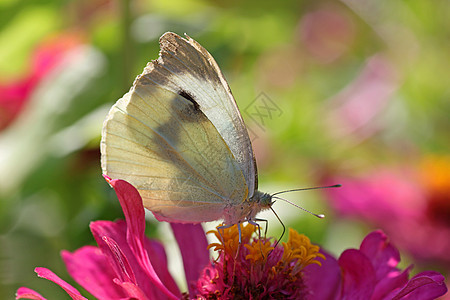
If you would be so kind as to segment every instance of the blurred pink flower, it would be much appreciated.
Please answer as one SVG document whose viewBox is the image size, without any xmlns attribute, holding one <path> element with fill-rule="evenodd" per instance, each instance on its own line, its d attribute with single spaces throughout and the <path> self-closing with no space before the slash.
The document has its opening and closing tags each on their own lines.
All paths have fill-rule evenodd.
<svg viewBox="0 0 450 300">
<path fill-rule="evenodd" d="M 398 88 L 400 83 L 400 79 L 397 71 L 394 65 L 386 58 L 382 55 L 378 54 L 373 56 L 367 60 L 366 64 L 357 77 L 347 86 L 340 92 L 329 100 L 329 107 L 327 107 L 327 121 L 333 137 L 339 139 L 350 135 L 357 140 L 362 140 L 372 135 L 377 132 L 385 126 L 379 121 L 380 117 L 389 105 L 393 95 Z"/>
<path fill-rule="evenodd" d="M 8 82 L 0 82 L 0 131 L 7 127 L 17 118 L 29 99 L 32 92 L 42 79 L 57 66 L 59 65 L 69 50 L 80 44 L 82 40 L 80 34 L 76 33 L 70 33 L 66 32 L 48 38 L 39 45 L 34 51 L 32 55 L 29 72 L 21 78 L 12 80 Z"/>
<path fill-rule="evenodd" d="M 167 261 L 163 247 L 160 243 L 144 237 L 145 223 L 144 209 L 141 198 L 135 188 L 125 181 L 119 180 L 110 180 L 109 182 L 115 190 L 123 209 L 126 221 L 120 220 L 115 222 L 105 221 L 92 222 L 90 228 L 99 247 L 85 246 L 72 253 L 63 250 L 62 255 L 68 271 L 73 279 L 95 297 L 99 299 L 180 299 L 182 295 L 170 274 L 167 268 Z M 183 256 L 186 278 L 191 291 L 202 269 L 209 261 L 209 254 L 207 250 L 207 242 L 202 227 L 198 225 L 171 224 Z M 59 285 L 74 299 L 86 299 L 73 287 L 45 268 L 36 268 L 36 273 L 41 277 L 53 281 Z M 17 292 L 17 299 L 45 299 L 35 291 L 22 287 Z"/>
<path fill-rule="evenodd" d="M 355 38 L 355 27 L 350 16 L 342 10 L 336 7 L 330 7 L 313 11 L 305 15 L 299 24 L 299 33 L 302 43 L 311 54 L 319 61 L 323 63 L 329 63 L 334 61 L 347 52 L 351 48 Z"/>
<path fill-rule="evenodd" d="M 351 249 L 345 251 L 338 260 L 323 252 L 306 237 L 290 229 L 288 243 L 276 244 L 265 238 L 255 237 L 255 225 L 242 226 L 242 244 L 240 244 L 237 226 L 213 231 L 221 242 L 208 246 L 218 252 L 218 259 L 210 263 L 205 235 L 200 225 L 171 224 L 182 254 L 189 295 L 180 292 L 168 271 L 164 250 L 159 243 L 144 237 L 145 221 L 142 200 L 134 187 L 122 180 L 107 179 L 115 190 L 123 209 L 126 221 L 99 221 L 91 223 L 91 229 L 99 247 L 85 246 L 72 253 L 63 250 L 62 255 L 69 273 L 75 281 L 98 299 L 178 299 L 182 298 L 201 299 L 368 299 L 433 299 L 446 293 L 447 289 L 440 274 L 432 271 L 423 272 L 408 280 L 410 267 L 403 271 L 396 268 L 400 258 L 398 252 L 388 241 L 382 232 L 376 231 L 365 238 L 359 250 Z M 86 299 L 73 287 L 46 268 L 36 268 L 37 275 L 54 282 L 62 287 L 72 299 Z M 24 287 L 18 289 L 16 299 L 46 299 L 35 291 Z"/>
<path fill-rule="evenodd" d="M 439 262 L 450 268 L 450 157 L 428 157 L 420 166 L 413 170 L 380 170 L 359 178 L 329 178 L 328 182 L 342 182 L 342 188 L 327 191 L 331 205 L 340 213 L 346 216 L 356 217 L 369 222 L 375 227 L 382 228 L 393 241 L 402 249 L 411 253 L 415 258 L 431 262 Z"/>
</svg>

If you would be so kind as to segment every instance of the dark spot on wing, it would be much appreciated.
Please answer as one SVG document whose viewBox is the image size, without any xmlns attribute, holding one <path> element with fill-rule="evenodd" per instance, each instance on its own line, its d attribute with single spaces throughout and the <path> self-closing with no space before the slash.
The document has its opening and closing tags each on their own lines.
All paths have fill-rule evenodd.
<svg viewBox="0 0 450 300">
<path fill-rule="evenodd" d="M 180 90 L 178 91 L 178 95 L 179 95 L 191 102 L 194 106 L 195 111 L 196 110 L 200 110 L 200 107 L 198 103 L 194 100 L 192 95 L 188 92 L 184 90 Z"/>
</svg>

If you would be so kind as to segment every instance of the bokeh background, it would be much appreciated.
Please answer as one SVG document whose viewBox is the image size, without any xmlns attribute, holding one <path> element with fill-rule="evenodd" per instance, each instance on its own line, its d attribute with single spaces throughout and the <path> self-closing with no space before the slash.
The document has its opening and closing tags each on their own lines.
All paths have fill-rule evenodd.
<svg viewBox="0 0 450 300">
<path fill-rule="evenodd" d="M 404 266 L 414 263 L 416 271 L 432 269 L 448 274 L 450 269 L 450 117 L 450 7 L 447 0 L 425 1 L 352 0 L 334 1 L 217 1 L 211 0 L 137 1 L 83 0 L 79 1 L 3 0 L 0 4 L 0 299 L 11 299 L 18 287 L 26 285 L 51 299 L 66 298 L 58 286 L 36 277 L 34 266 L 46 266 L 73 285 L 58 254 L 64 249 L 72 251 L 86 244 L 95 244 L 88 229 L 89 221 L 103 219 L 112 220 L 123 217 L 117 199 L 100 174 L 99 149 L 101 126 L 110 106 L 126 92 L 148 61 L 158 58 L 158 38 L 165 32 L 187 33 L 211 52 L 226 76 L 249 129 L 258 163 L 261 190 L 271 192 L 294 188 L 340 183 L 345 185 L 337 190 L 299 192 L 285 195 L 287 199 L 316 213 L 325 213 L 327 218 L 320 220 L 279 200 L 274 207 L 286 226 L 294 227 L 335 255 L 350 247 L 358 247 L 363 237 L 374 228 L 382 228 L 402 252 Z M 149 218 L 148 234 L 156 238 L 164 237 L 168 228 Z M 269 213 L 269 235 L 279 237 L 281 226 Z"/>
</svg>

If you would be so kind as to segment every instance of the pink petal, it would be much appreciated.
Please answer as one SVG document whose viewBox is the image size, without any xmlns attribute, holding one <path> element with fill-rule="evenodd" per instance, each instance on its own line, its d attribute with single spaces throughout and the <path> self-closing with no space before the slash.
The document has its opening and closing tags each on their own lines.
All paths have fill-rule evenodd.
<svg viewBox="0 0 450 300">
<path fill-rule="evenodd" d="M 127 242 L 143 270 L 154 285 L 171 299 L 177 299 L 181 296 L 180 292 L 176 295 L 167 288 L 161 281 L 151 263 L 147 252 L 144 247 L 145 215 L 142 200 L 138 192 L 132 185 L 125 181 L 121 180 L 112 180 L 108 181 L 115 190 L 123 210 L 127 224 Z"/>
<path fill-rule="evenodd" d="M 392 292 L 397 290 L 403 286 L 408 282 L 409 274 L 411 267 L 407 268 L 403 272 L 396 268 L 397 265 L 400 261 L 400 255 L 398 250 L 389 242 L 387 237 L 380 229 L 367 235 L 362 242 L 360 249 L 362 253 L 366 255 L 371 262 L 376 274 L 377 284 L 375 288 L 373 297 L 376 299 L 382 299 L 382 298 L 392 294 Z"/>
<path fill-rule="evenodd" d="M 114 242 L 123 254 L 122 260 L 126 260 L 126 264 L 131 267 L 132 271 L 126 271 L 134 274 L 135 282 L 148 296 L 153 295 L 153 298 L 157 299 L 165 295 L 160 290 L 156 288 L 139 262 L 134 254 L 127 241 L 126 235 L 127 233 L 127 225 L 122 219 L 115 222 L 107 221 L 98 221 L 92 222 L 90 226 L 94 237 L 103 253 L 106 257 L 114 273 L 114 277 L 120 279 L 122 283 L 126 277 L 132 278 L 128 275 L 124 274 L 120 262 L 117 262 L 117 254 L 112 251 L 105 239 L 114 240 Z M 175 287 L 177 289 L 176 284 Z"/>
<path fill-rule="evenodd" d="M 40 267 L 36 267 L 35 270 L 39 277 L 47 279 L 57 284 L 67 292 L 72 299 L 77 300 L 81 300 L 88 299 L 80 295 L 79 290 L 77 290 L 72 286 L 60 278 L 58 276 L 48 269 Z"/>
<path fill-rule="evenodd" d="M 85 246 L 72 253 L 63 250 L 61 254 L 69 273 L 74 280 L 94 296 L 100 299 L 115 299 L 124 297 L 125 293 L 112 281 L 116 276 L 106 257 L 99 248 L 92 246 Z"/>
<path fill-rule="evenodd" d="M 440 273 L 432 271 L 425 271 L 414 276 L 408 283 L 392 300 L 403 299 L 422 299 L 420 300 L 434 299 L 445 294 L 447 292 L 447 288 L 445 284 L 445 278 Z"/>
<path fill-rule="evenodd" d="M 136 279 L 133 271 L 127 259 L 119 246 L 114 239 L 105 236 L 101 239 L 105 242 L 112 254 L 108 256 L 114 259 L 110 260 L 111 263 L 119 278 L 117 278 L 123 282 L 131 282 L 136 284 Z"/>
<path fill-rule="evenodd" d="M 325 260 L 319 259 L 322 265 L 320 266 L 316 264 L 311 264 L 304 268 L 303 273 L 304 271 L 305 276 L 304 276 L 306 284 L 311 292 L 311 298 L 319 300 L 325 299 L 330 300 L 337 299 L 340 293 L 341 277 L 341 270 L 336 259 L 327 253 L 320 251 L 326 258 Z"/>
<path fill-rule="evenodd" d="M 171 275 L 168 269 L 167 259 L 164 248 L 160 242 L 146 238 L 144 240 L 144 246 L 149 256 L 150 261 L 151 261 L 158 276 L 166 287 L 175 294 L 179 294 L 180 292 L 178 287 L 175 281 Z"/>
<path fill-rule="evenodd" d="M 372 299 L 392 299 L 393 296 L 397 294 L 398 290 L 404 286 L 408 282 L 409 278 L 409 274 L 412 268 L 412 265 L 402 272 L 398 271 L 394 271 L 389 274 L 378 282 L 375 288 L 375 290 L 372 296 Z"/>
<path fill-rule="evenodd" d="M 368 257 L 371 262 L 375 270 L 378 280 L 385 277 L 393 270 L 397 270 L 396 267 L 400 260 L 400 256 L 399 252 L 388 240 L 387 236 L 380 230 L 376 230 L 367 235 L 362 242 L 360 247 L 360 251 Z"/>
<path fill-rule="evenodd" d="M 190 295 L 195 295 L 196 287 L 196 282 L 200 276 L 205 266 L 209 264 L 209 253 L 207 249 L 208 244 L 205 233 L 201 225 L 202 224 L 189 224 L 171 223 L 171 226 L 180 249 L 183 261 L 186 279 Z"/>
<path fill-rule="evenodd" d="M 375 287 L 376 281 L 375 273 L 371 263 L 366 256 L 356 249 L 348 249 L 342 253 L 338 260 L 339 266 L 341 267 L 343 279 L 343 287 L 342 294 L 345 299 L 370 299 Z"/>
<path fill-rule="evenodd" d="M 16 294 L 16 298 L 14 299 L 23 299 L 42 300 L 46 300 L 46 298 L 45 298 L 35 291 L 31 289 L 25 287 L 21 287 L 17 290 Z"/>
<path fill-rule="evenodd" d="M 149 298 L 145 295 L 145 294 L 138 286 L 133 283 L 129 282 L 122 282 L 118 279 L 113 280 L 117 285 L 122 287 L 123 289 L 127 291 L 129 299 L 145 300 Z M 153 297 L 149 299 L 165 299 L 163 298 L 155 298 Z"/>
</svg>

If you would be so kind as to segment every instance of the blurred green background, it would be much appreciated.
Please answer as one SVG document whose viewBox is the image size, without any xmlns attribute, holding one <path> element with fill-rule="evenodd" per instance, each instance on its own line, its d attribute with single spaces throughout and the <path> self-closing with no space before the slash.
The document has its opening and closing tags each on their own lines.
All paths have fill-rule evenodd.
<svg viewBox="0 0 450 300">
<path fill-rule="evenodd" d="M 58 253 L 64 249 L 72 251 L 84 245 L 94 243 L 88 228 L 89 222 L 100 219 L 113 220 L 123 216 L 114 194 L 101 176 L 99 149 L 101 126 L 110 106 L 126 92 L 148 61 L 158 58 L 158 38 L 166 31 L 186 33 L 205 47 L 215 58 L 227 79 L 249 129 L 257 157 L 261 190 L 271 192 L 284 189 L 319 185 L 326 174 L 358 174 L 377 166 L 410 165 L 426 156 L 448 154 L 450 143 L 450 81 L 450 7 L 447 1 L 356 1 L 210 1 L 206 0 L 136 1 L 83 0 L 79 1 L 2 0 L 0 6 L 0 299 L 11 299 L 19 286 L 34 288 L 50 299 L 60 299 L 64 294 L 56 285 L 38 278 L 32 270 L 37 266 L 46 266 L 73 285 Z M 274 207 L 287 226 L 292 226 L 337 255 L 345 248 L 358 246 L 362 238 L 370 229 L 362 222 L 341 220 L 327 204 L 321 191 L 285 195 L 289 199 L 315 212 L 327 214 L 327 219 L 318 220 L 285 204 L 277 203 Z M 278 237 L 281 227 L 271 219 L 270 235 Z M 149 234 L 157 238 L 160 233 L 155 222 L 148 226 Z"/>
</svg>

